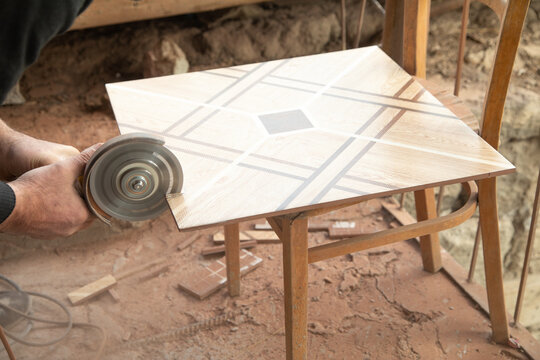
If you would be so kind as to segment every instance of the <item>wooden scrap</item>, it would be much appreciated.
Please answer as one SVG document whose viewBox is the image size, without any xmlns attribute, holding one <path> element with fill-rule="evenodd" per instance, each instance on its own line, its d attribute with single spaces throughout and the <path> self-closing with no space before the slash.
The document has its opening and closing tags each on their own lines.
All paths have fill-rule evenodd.
<svg viewBox="0 0 540 360">
<path fill-rule="evenodd" d="M 225 246 L 223 245 L 217 245 L 219 246 L 208 247 L 203 249 L 201 253 L 203 255 L 209 255 L 213 254 L 224 253 L 225 251 Z M 257 241 L 255 240 L 248 240 L 250 241 L 245 241 L 240 243 L 240 247 L 241 249 L 246 248 L 251 248 L 257 245 Z"/>
<path fill-rule="evenodd" d="M 163 273 L 167 272 L 169 270 L 170 266 L 169 264 L 166 265 L 156 269 L 149 273 L 142 276 L 138 279 L 139 282 L 143 282 L 151 279 L 158 276 Z"/>
<path fill-rule="evenodd" d="M 203 266 L 193 272 L 187 274 L 182 278 L 178 284 L 178 287 L 183 290 L 201 300 L 207 297 L 219 289 L 225 286 L 227 282 L 226 268 L 225 261 L 225 257 L 223 257 L 210 263 L 209 265 Z M 242 249 L 240 253 L 240 275 L 243 275 L 251 271 L 262 264 L 262 259 L 254 255 L 250 252 L 244 249 Z"/>
<path fill-rule="evenodd" d="M 129 340 L 131 336 L 131 332 L 127 331 L 126 333 L 125 331 L 122 337 L 122 340 L 125 342 Z"/>
<path fill-rule="evenodd" d="M 166 261 L 166 257 L 162 257 L 128 270 L 116 276 L 116 277 L 110 274 L 103 277 L 95 281 L 69 293 L 68 297 L 72 305 L 78 305 L 106 291 L 116 284 L 120 280 L 158 264 Z"/>
<path fill-rule="evenodd" d="M 324 231 L 328 231 L 330 239 L 335 239 L 351 237 L 361 235 L 367 233 L 364 229 L 359 226 L 359 223 L 352 221 L 319 221 L 321 222 L 308 223 L 308 231 L 313 232 Z M 263 224 L 255 224 L 254 229 L 262 232 L 265 230 L 271 230 L 271 226 L 267 222 Z M 255 235 L 255 232 L 251 231 L 246 231 L 249 233 Z"/>
<path fill-rule="evenodd" d="M 272 228 L 268 222 L 264 222 L 266 223 L 260 223 L 254 224 L 254 230 L 272 230 Z"/>
<path fill-rule="evenodd" d="M 139 266 L 134 267 L 116 276 L 117 281 L 121 280 L 128 277 L 145 270 L 152 267 L 152 266 L 157 265 L 163 263 L 167 260 L 167 257 L 161 257 L 159 258 L 143 264 Z"/>
<path fill-rule="evenodd" d="M 328 229 L 330 239 L 335 239 L 351 237 L 362 235 L 366 233 L 366 231 L 360 225 L 358 222 L 350 221 L 337 221 L 332 224 Z"/>
<path fill-rule="evenodd" d="M 389 225 L 390 225 L 391 228 L 396 228 L 400 226 L 400 225 L 397 221 L 393 220 L 394 221 L 391 221 Z"/>
<path fill-rule="evenodd" d="M 321 221 L 319 222 L 308 222 L 308 231 L 314 232 L 323 231 L 328 231 L 328 230 L 332 223 L 332 221 Z"/>
<path fill-rule="evenodd" d="M 177 251 L 181 251 L 189 246 L 196 240 L 199 238 L 199 233 L 194 233 L 189 237 L 181 242 L 177 245 Z"/>
<path fill-rule="evenodd" d="M 251 231 L 240 231 L 240 241 L 249 241 L 256 240 L 258 244 L 281 243 L 279 238 L 274 231 Z M 213 235 L 213 240 L 215 244 L 224 244 L 224 232 L 219 232 Z"/>
<path fill-rule="evenodd" d="M 408 212 L 403 209 L 397 204 L 393 202 L 388 202 L 382 201 L 384 202 L 381 202 L 382 207 L 394 217 L 397 221 L 403 225 L 407 225 L 415 222 L 417 221 L 413 218 L 411 216 Z"/>
<path fill-rule="evenodd" d="M 108 289 L 109 296 L 110 294 L 114 301 L 114 302 L 118 303 L 120 300 L 119 294 L 117 292 L 114 288 L 110 288 L 111 289 Z"/>
<path fill-rule="evenodd" d="M 330 239 L 334 239 L 351 237 L 361 235 L 365 233 L 363 229 L 359 227 L 359 224 L 353 221 L 319 221 L 321 222 L 308 223 L 308 231 L 312 232 L 323 231 L 328 231 Z M 260 232 L 264 232 L 261 230 L 271 229 L 270 225 L 267 222 L 263 224 L 255 224 L 255 230 L 259 230 Z M 255 233 L 251 232 L 247 231 L 250 233 Z"/>
<path fill-rule="evenodd" d="M 110 288 L 115 285 L 117 281 L 115 277 L 111 275 L 108 275 L 104 277 L 99 279 L 76 290 L 69 293 L 68 296 L 69 299 L 73 305 L 77 305 L 98 295 L 106 291 Z"/>
<path fill-rule="evenodd" d="M 223 232 L 220 231 L 220 232 L 215 233 L 212 237 L 213 242 L 216 244 L 223 244 L 224 242 L 225 237 Z M 241 231 L 239 237 L 241 242 L 250 241 L 254 240 L 254 239 L 247 235 L 245 231 Z"/>
<path fill-rule="evenodd" d="M 309 222 L 308 225 L 308 231 L 313 232 L 324 231 L 328 231 L 329 226 L 333 223 L 330 221 L 321 221 L 317 222 Z M 265 230 L 273 230 L 268 222 L 266 222 L 262 224 L 255 224 L 254 226 L 254 230 L 264 231 Z"/>
<path fill-rule="evenodd" d="M 7 353 L 10 360 L 14 360 L 16 359 L 12 349 L 5 333 L 2 326 L 0 326 L 0 338 L 5 349 Z"/>
</svg>

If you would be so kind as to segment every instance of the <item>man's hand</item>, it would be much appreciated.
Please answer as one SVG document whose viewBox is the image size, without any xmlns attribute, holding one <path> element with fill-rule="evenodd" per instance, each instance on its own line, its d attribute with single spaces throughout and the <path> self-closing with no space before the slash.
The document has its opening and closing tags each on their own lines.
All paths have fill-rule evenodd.
<svg viewBox="0 0 540 360">
<path fill-rule="evenodd" d="M 1 140 L 0 155 L 0 161 L 2 165 L 0 168 L 0 179 L 7 180 L 12 180 L 29 171 L 36 168 L 54 163 L 59 161 L 79 154 L 79 151 L 74 147 L 36 139 L 27 135 L 14 131 L 8 127 L 0 120 L 0 135 Z"/>
<path fill-rule="evenodd" d="M 82 174 L 87 161 L 101 144 L 96 144 L 77 155 L 52 164 L 36 168 L 25 173 L 15 180 L 9 183 L 15 193 L 16 199 L 15 207 L 10 215 L 0 226 L 0 232 L 4 232 L 27 235 L 38 238 L 52 238 L 62 236 L 68 236 L 88 226 L 93 218 L 76 187 L 78 177 Z"/>
</svg>

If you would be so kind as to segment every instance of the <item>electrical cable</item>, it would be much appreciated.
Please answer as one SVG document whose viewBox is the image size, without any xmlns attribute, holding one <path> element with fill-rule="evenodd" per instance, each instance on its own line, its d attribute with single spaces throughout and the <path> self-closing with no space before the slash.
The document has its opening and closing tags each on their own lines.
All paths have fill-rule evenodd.
<svg viewBox="0 0 540 360">
<path fill-rule="evenodd" d="M 29 346 L 38 347 L 47 346 L 55 344 L 63 340 L 69 333 L 73 327 L 86 327 L 95 329 L 101 334 L 102 338 L 100 345 L 96 354 L 95 359 L 99 359 L 104 349 L 106 341 L 106 335 L 104 330 L 100 326 L 88 323 L 80 322 L 73 322 L 72 315 L 68 308 L 59 301 L 45 294 L 34 292 L 28 292 L 21 290 L 17 284 L 11 280 L 0 274 L 0 280 L 4 281 L 14 288 L 16 292 L 29 296 L 39 297 L 47 300 L 57 305 L 66 315 L 66 320 L 54 320 L 46 319 L 34 316 L 4 304 L 0 302 L 0 307 L 10 312 L 14 313 L 27 320 L 36 322 L 61 326 L 65 326 L 65 330 L 61 335 L 54 339 L 44 342 L 34 342 L 26 340 L 18 335 L 4 328 L 5 335 L 15 341 Z"/>
</svg>

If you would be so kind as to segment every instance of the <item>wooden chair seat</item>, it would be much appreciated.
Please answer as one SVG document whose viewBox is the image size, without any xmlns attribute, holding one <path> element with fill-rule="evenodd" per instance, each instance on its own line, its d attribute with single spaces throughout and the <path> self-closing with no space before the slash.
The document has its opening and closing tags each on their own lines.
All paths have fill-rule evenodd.
<svg viewBox="0 0 540 360">
<path fill-rule="evenodd" d="M 457 96 L 453 95 L 452 90 L 446 88 L 434 82 L 418 77 L 414 78 L 428 91 L 434 96 L 446 107 L 450 110 L 467 125 L 474 131 L 479 134 L 480 132 L 480 126 L 477 118 L 466 104 Z"/>
</svg>

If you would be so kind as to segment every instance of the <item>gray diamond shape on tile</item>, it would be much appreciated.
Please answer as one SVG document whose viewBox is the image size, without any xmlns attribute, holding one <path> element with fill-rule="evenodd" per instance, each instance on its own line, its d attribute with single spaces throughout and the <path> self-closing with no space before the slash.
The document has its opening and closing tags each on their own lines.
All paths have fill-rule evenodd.
<svg viewBox="0 0 540 360">
<path fill-rule="evenodd" d="M 288 111 L 259 115 L 259 118 L 267 130 L 269 134 L 279 133 L 309 128 L 314 127 L 302 110 L 293 110 L 292 111 Z"/>
</svg>

